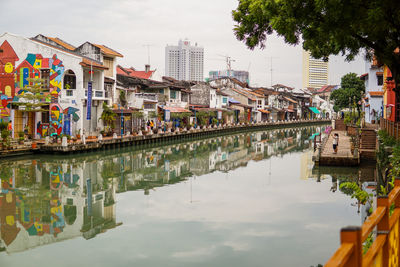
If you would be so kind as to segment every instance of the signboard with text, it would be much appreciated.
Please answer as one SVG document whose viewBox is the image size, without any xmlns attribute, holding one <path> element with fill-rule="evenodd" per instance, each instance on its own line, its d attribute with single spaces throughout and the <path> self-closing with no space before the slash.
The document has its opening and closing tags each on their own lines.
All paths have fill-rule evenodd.
<svg viewBox="0 0 400 267">
<path fill-rule="evenodd" d="M 87 99 L 87 120 L 91 120 L 91 114 L 92 98 L 92 82 L 90 81 L 88 82 Z"/>
<path fill-rule="evenodd" d="M 166 122 L 170 121 L 170 110 L 165 110 L 165 119 L 164 117 L 165 121 L 168 121 Z"/>
</svg>

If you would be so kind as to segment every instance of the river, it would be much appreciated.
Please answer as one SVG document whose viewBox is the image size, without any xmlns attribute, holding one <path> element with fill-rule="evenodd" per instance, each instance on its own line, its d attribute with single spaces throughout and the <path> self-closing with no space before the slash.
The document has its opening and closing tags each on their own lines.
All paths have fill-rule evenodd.
<svg viewBox="0 0 400 267">
<path fill-rule="evenodd" d="M 319 126 L 255 132 L 140 149 L 128 148 L 68 156 L 51 156 L 41 155 L 0 162 L 1 187 L 0 192 L 0 266 L 222 266 L 316 266 L 325 262 L 339 246 L 339 232 L 341 227 L 361 224 L 361 218 L 355 201 L 338 189 L 337 179 L 344 174 L 338 169 L 313 170 L 309 137 L 315 132 L 324 131 Z M 350 172 L 358 173 L 353 168 Z"/>
</svg>

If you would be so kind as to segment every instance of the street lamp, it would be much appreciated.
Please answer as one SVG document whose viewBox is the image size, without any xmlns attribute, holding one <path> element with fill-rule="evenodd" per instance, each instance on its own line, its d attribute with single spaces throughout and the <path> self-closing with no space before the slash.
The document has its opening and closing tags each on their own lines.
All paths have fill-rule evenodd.
<svg viewBox="0 0 400 267">
<path fill-rule="evenodd" d="M 120 118 L 121 116 L 120 123 L 120 129 L 121 139 L 124 133 L 124 129 L 123 128 L 124 124 L 123 111 L 120 104 L 118 104 L 119 109 L 120 113 Z"/>
</svg>

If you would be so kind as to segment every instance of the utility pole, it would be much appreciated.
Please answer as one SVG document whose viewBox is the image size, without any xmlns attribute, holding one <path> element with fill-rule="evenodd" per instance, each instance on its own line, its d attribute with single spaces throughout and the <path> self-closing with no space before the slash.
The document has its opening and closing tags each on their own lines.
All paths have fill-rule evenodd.
<svg viewBox="0 0 400 267">
<path fill-rule="evenodd" d="M 269 56 L 268 58 L 267 56 L 267 60 L 270 59 L 270 84 L 271 88 L 273 84 L 273 59 L 276 58 L 275 59 L 279 57 L 275 57 Z M 267 82 L 268 80 L 268 74 L 267 76 Z"/>
<path fill-rule="evenodd" d="M 150 47 L 154 45 L 149 44 L 146 44 L 142 46 L 147 48 L 148 63 L 149 66 L 150 64 Z"/>
</svg>

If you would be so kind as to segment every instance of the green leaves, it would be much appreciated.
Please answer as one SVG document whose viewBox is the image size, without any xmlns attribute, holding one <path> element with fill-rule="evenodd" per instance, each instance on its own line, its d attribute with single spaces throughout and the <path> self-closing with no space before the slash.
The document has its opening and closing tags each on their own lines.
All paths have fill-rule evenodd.
<svg viewBox="0 0 400 267">
<path fill-rule="evenodd" d="M 339 187 L 341 190 L 346 189 L 348 190 L 345 190 L 351 193 L 351 198 L 354 198 L 358 200 L 363 205 L 367 203 L 373 195 L 371 194 L 369 194 L 365 191 L 361 190 L 357 183 L 353 182 L 342 182 Z"/>
<path fill-rule="evenodd" d="M 335 101 L 334 110 L 337 112 L 345 108 L 357 107 L 360 108 L 361 103 L 359 103 L 365 91 L 365 86 L 363 81 L 354 73 L 348 73 L 342 77 L 341 84 L 341 88 L 336 90 L 332 92 L 331 96 L 331 100 Z"/>
<path fill-rule="evenodd" d="M 324 0 L 240 0 L 237 9 L 232 11 L 232 16 L 235 23 L 234 32 L 238 40 L 245 42 L 250 49 L 257 47 L 264 48 L 267 36 L 274 32 L 283 37 L 288 44 L 298 44 L 302 38 L 304 49 L 310 51 L 313 57 L 326 59 L 331 55 L 343 54 L 348 60 L 352 60 L 360 51 L 374 51 L 375 56 L 392 70 L 394 77 L 400 72 L 400 57 L 393 52 L 400 44 L 400 2 L 396 0 L 332 0 L 328 1 Z"/>
</svg>

